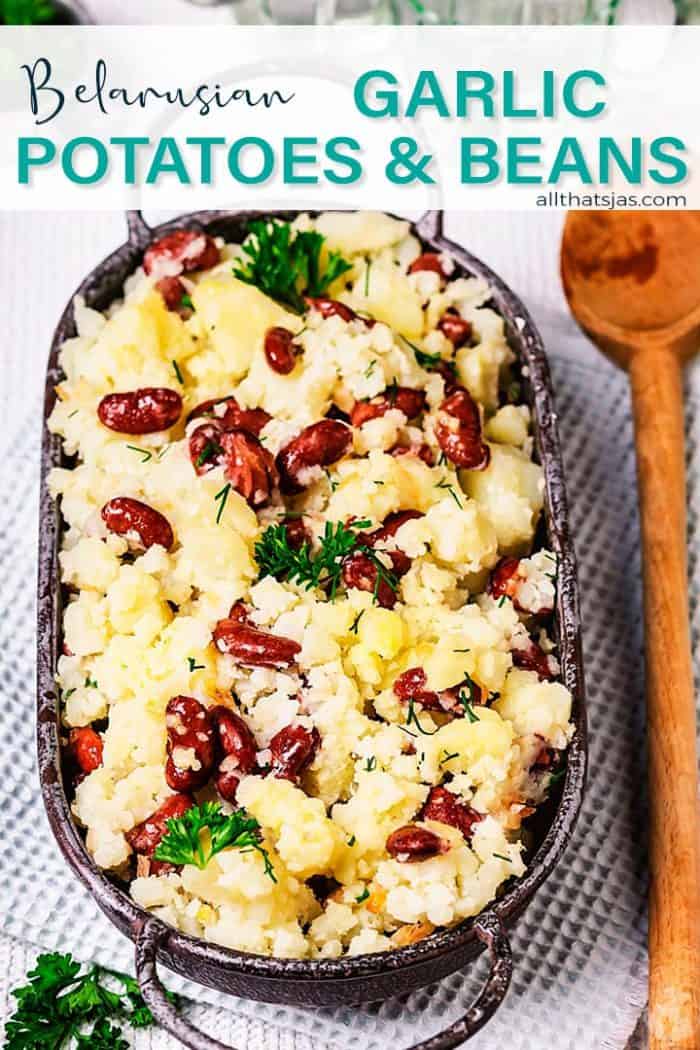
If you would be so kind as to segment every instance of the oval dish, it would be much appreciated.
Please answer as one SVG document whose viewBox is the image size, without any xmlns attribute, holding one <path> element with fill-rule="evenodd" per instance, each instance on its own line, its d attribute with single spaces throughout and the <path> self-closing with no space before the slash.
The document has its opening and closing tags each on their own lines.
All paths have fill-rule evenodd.
<svg viewBox="0 0 700 1050">
<path fill-rule="evenodd" d="M 45 430 L 42 449 L 38 597 L 38 682 L 37 725 L 39 771 L 43 799 L 52 831 L 67 861 L 114 924 L 136 943 L 137 970 L 145 997 L 159 1022 L 188 1047 L 199 1048 L 224 1046 L 192 1028 L 165 998 L 155 972 L 156 959 L 188 978 L 236 996 L 303 1007 L 313 1007 L 375 1001 L 423 987 L 463 967 L 487 946 L 491 957 L 491 973 L 477 1002 L 452 1026 L 412 1050 L 449 1050 L 471 1036 L 492 1016 L 506 994 L 513 964 L 505 929 L 521 914 L 537 889 L 554 868 L 570 838 L 582 801 L 586 768 L 586 719 L 575 559 L 569 530 L 563 469 L 547 361 L 540 336 L 521 302 L 487 266 L 441 234 L 441 212 L 429 212 L 411 229 L 429 251 L 448 252 L 464 275 L 483 277 L 493 289 L 492 304 L 505 320 L 508 340 L 523 371 L 524 397 L 532 410 L 536 457 L 543 464 L 545 479 L 545 513 L 542 525 L 547 545 L 557 556 L 557 601 L 554 627 L 562 670 L 561 679 L 573 696 L 574 735 L 568 748 L 566 777 L 530 824 L 533 842 L 524 876 L 510 880 L 501 896 L 480 914 L 407 947 L 379 954 L 318 960 L 276 959 L 225 949 L 177 931 L 138 906 L 91 858 L 72 819 L 61 772 L 59 742 L 59 697 L 54 675 L 61 646 L 62 599 L 58 558 L 61 534 L 60 510 L 49 496 L 47 478 L 52 467 L 67 465 L 59 437 Z M 102 311 L 120 294 L 124 281 L 140 263 L 148 242 L 185 225 L 240 243 L 250 219 L 264 215 L 292 220 L 297 212 L 197 212 L 150 229 L 137 211 L 128 214 L 129 240 L 98 265 L 76 291 L 92 307 Z M 75 333 L 72 296 L 54 332 L 47 372 L 44 422 L 57 399 L 54 389 L 61 378 L 58 356 L 61 344 Z"/>
</svg>

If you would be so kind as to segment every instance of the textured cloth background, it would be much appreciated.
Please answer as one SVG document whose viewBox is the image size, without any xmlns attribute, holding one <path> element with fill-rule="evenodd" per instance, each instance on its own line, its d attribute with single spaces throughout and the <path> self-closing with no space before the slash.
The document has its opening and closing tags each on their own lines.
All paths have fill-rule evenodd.
<svg viewBox="0 0 700 1050">
<path fill-rule="evenodd" d="M 645 999 L 643 736 L 640 579 L 632 438 L 626 380 L 589 347 L 567 316 L 556 273 L 560 216 L 543 214 L 448 215 L 447 232 L 489 262 L 523 296 L 541 327 L 550 356 L 566 461 L 570 502 L 580 570 L 591 737 L 589 789 L 577 831 L 559 868 L 512 932 L 516 972 L 509 997 L 494 1021 L 469 1045 L 477 1050 L 521 1050 L 622 1048 L 636 1025 Z M 130 944 L 117 933 L 69 873 L 52 842 L 40 802 L 34 767 L 34 605 L 37 483 L 43 373 L 51 332 L 63 305 L 82 276 L 124 237 L 121 215 L 0 215 L 3 305 L 0 381 L 0 684 L 0 807 L 4 848 L 0 854 L 1 911 L 0 970 L 9 976 L 0 989 L 0 1016 L 11 1011 L 8 990 L 20 980 L 32 955 L 21 943 L 72 950 L 76 956 L 130 968 Z M 483 959 L 476 968 L 408 998 L 374 1008 L 303 1013 L 269 1005 L 245 1003 L 191 986 L 184 990 L 200 1004 L 187 1010 L 201 1026 L 243 1050 L 318 1050 L 362 1045 L 371 1050 L 408 1046 L 453 1020 L 470 1000 L 484 972 Z M 700 373 L 689 377 L 688 418 L 691 601 L 695 643 L 698 635 L 700 467 Z M 136 1047 L 173 1047 L 175 1042 L 161 1032 L 138 1034 Z M 167 974 L 169 987 L 182 987 L 176 978 Z"/>
</svg>

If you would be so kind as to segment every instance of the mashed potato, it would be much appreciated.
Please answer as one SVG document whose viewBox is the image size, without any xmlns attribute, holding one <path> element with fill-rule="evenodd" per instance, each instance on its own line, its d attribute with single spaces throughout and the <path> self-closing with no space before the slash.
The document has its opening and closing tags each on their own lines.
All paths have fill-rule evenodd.
<svg viewBox="0 0 700 1050">
<path fill-rule="evenodd" d="M 287 957 L 329 957 L 395 948 L 481 911 L 508 879 L 524 872 L 520 822 L 542 798 L 571 734 L 571 696 L 560 682 L 547 628 L 554 600 L 555 559 L 531 548 L 544 502 L 542 468 L 532 460 L 528 408 L 506 402 L 514 360 L 484 281 L 459 276 L 449 256 L 424 255 L 408 224 L 382 215 L 335 213 L 296 219 L 291 232 L 325 236 L 321 264 L 340 254 L 349 265 L 303 314 L 240 277 L 241 247 L 217 242 L 203 268 L 177 262 L 163 283 L 149 261 L 127 281 L 123 298 L 102 315 L 76 302 L 77 335 L 62 347 L 63 380 L 49 425 L 77 466 L 53 471 L 50 483 L 66 521 L 60 567 L 69 595 L 58 675 L 76 782 L 73 810 L 97 864 L 129 883 L 134 900 L 184 931 L 241 950 Z M 225 814 L 240 808 L 255 820 L 274 878 L 256 849 L 223 848 L 206 866 L 157 864 L 134 834 L 176 792 L 190 804 L 216 799 L 219 789 Z M 174 740 L 171 700 L 190 697 L 207 726 L 225 709 L 241 720 L 250 747 L 245 763 L 220 737 L 205 769 L 201 738 Z M 167 387 L 182 404 L 160 427 L 116 427 L 105 412 L 112 395 Z M 339 454 L 313 453 L 307 429 L 328 420 L 345 442 Z M 328 553 L 328 527 L 350 543 L 312 579 L 308 574 Z M 298 576 L 273 564 L 267 543 L 283 535 L 288 564 L 302 565 Z M 294 354 L 281 371 L 268 353 L 271 329 Z M 114 500 L 145 506 L 147 519 L 120 520 Z M 236 421 L 230 422 L 227 405 L 202 404 L 235 397 Z M 250 639 L 276 659 L 250 656 Z M 172 762 L 182 778 L 195 786 L 174 787 Z"/>
</svg>

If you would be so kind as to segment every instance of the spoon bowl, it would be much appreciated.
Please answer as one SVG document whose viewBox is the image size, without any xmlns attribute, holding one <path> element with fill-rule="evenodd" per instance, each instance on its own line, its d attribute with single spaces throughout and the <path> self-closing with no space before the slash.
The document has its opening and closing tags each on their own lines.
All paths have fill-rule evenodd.
<svg viewBox="0 0 700 1050">
<path fill-rule="evenodd" d="M 606 354 L 623 367 L 628 368 L 631 355 L 653 346 L 662 347 L 686 359 L 700 348 L 700 212 L 591 212 L 570 212 L 566 220 L 561 253 L 561 268 L 564 290 L 573 314 L 584 329 Z"/>
</svg>

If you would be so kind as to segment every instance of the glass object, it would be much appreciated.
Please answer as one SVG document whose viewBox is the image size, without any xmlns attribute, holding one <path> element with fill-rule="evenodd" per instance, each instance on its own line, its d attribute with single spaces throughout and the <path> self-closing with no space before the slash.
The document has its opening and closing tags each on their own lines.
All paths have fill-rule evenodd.
<svg viewBox="0 0 700 1050">
<path fill-rule="evenodd" d="M 610 24 L 614 23 L 619 0 L 387 0 L 390 20 L 400 24 L 464 24 L 527 25 Z"/>
<path fill-rule="evenodd" d="M 622 0 L 189 0 L 204 7 L 228 2 L 238 23 L 266 23 L 278 24 L 385 23 L 423 25 L 487 24 L 522 25 L 614 24 Z M 700 21 L 700 0 L 677 0 L 677 6 L 688 9 L 688 20 Z"/>
<path fill-rule="evenodd" d="M 276 24 L 283 25 L 316 24 L 317 25 L 332 24 L 335 16 L 335 0 L 261 0 L 260 4 L 263 15 L 265 21 Z"/>
</svg>

